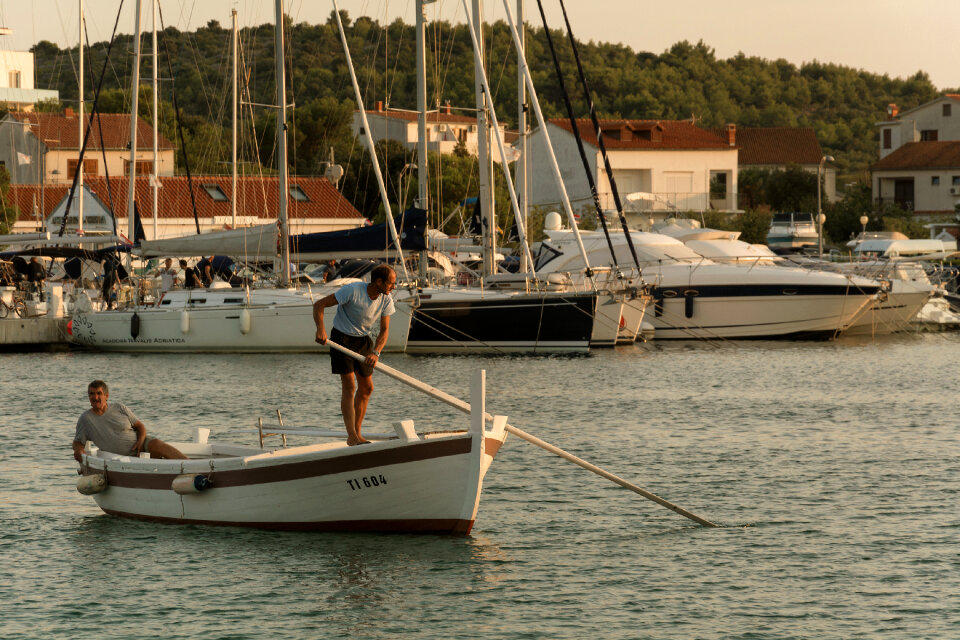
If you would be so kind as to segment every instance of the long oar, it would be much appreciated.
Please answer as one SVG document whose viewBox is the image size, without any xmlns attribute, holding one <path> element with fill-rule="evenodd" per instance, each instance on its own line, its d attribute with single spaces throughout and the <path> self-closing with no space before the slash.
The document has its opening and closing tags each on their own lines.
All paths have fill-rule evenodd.
<svg viewBox="0 0 960 640">
<path fill-rule="evenodd" d="M 527 441 L 609 480 L 706 527 L 717 527 L 719 526 L 609 472 L 540 439 L 507 423 L 505 430 Z M 470 413 L 471 409 L 470 405 L 464 401 L 382 363 L 378 362 L 375 368 L 385 374 L 466 413 Z M 329 340 L 326 345 L 362 362 L 366 357 Z M 485 420 L 492 420 L 491 414 L 485 413 Z"/>
</svg>

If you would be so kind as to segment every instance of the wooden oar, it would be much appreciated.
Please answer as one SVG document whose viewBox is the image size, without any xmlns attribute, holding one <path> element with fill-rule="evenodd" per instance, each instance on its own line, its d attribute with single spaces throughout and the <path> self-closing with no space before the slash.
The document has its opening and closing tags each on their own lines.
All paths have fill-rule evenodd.
<svg viewBox="0 0 960 640">
<path fill-rule="evenodd" d="M 505 430 L 512 434 L 609 480 L 706 527 L 717 527 L 719 526 L 607 471 L 507 423 Z M 378 361 L 375 368 L 385 374 L 466 413 L 470 413 L 470 404 Z M 329 340 L 326 345 L 362 362 L 366 357 Z M 485 420 L 492 420 L 492 414 L 485 413 Z"/>
</svg>

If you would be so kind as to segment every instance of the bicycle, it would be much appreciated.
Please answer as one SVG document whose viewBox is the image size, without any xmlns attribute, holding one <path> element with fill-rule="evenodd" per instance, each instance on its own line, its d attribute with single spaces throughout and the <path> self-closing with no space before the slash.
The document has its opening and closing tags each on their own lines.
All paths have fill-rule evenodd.
<svg viewBox="0 0 960 640">
<path fill-rule="evenodd" d="M 26 317 L 26 305 L 21 292 L 17 291 L 13 295 L 11 303 L 9 304 L 0 297 L 0 319 L 4 319 L 8 317 L 11 311 L 13 311 L 17 317 Z"/>
</svg>

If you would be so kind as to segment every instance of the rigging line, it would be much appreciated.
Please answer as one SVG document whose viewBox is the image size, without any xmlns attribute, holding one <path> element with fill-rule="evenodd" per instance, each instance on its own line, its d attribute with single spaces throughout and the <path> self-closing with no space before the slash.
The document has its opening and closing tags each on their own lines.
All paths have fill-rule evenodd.
<svg viewBox="0 0 960 640">
<path fill-rule="evenodd" d="M 568 35 L 577 65 L 582 87 L 584 91 L 584 97 L 588 106 L 607 174 L 619 219 L 633 258 L 638 269 L 640 269 L 639 261 L 626 220 L 610 161 L 607 153 L 595 107 L 579 54 L 578 48 L 574 38 L 563 0 L 559 0 L 567 30 Z"/>
<path fill-rule="evenodd" d="M 189 161 L 183 130 L 177 98 L 170 54 L 166 34 L 164 34 L 163 42 L 167 60 L 168 70 L 171 80 L 171 93 L 176 120 L 178 135 L 180 140 L 187 178 L 188 186 L 197 234 L 201 234 L 192 177 L 190 170 Z M 165 31 L 162 9 L 158 1 L 157 7 L 160 20 L 161 31 Z M 131 168 L 131 177 L 135 172 L 135 166 Z"/>
<path fill-rule="evenodd" d="M 71 206 L 76 193 L 79 177 L 82 173 L 84 155 L 89 139 L 92 127 L 88 127 L 85 132 L 84 139 L 79 153 L 78 162 L 79 171 L 75 172 L 70 190 L 68 199 L 59 231 L 58 236 L 63 237 Z M 105 60 L 104 64 L 94 96 L 94 100 L 92 111 L 96 112 L 98 108 L 98 103 L 106 71 L 107 65 Z M 109 59 L 109 54 L 113 44 L 119 22 L 120 14 L 123 4 L 123 0 L 120 0 L 119 7 L 113 33 L 107 51 L 107 59 Z M 116 219 L 111 209 L 111 216 L 113 219 L 114 231 L 116 236 Z M 135 173 L 135 167 L 132 167 L 132 173 Z"/>
<path fill-rule="evenodd" d="M 106 181 L 108 204 L 111 213 L 114 235 L 117 235 L 116 220 L 114 213 L 114 205 L 112 188 L 111 184 L 103 135 L 103 125 L 100 110 L 95 107 L 88 123 L 88 127 L 92 127 L 92 118 L 95 113 L 96 116 L 102 157 L 104 165 L 104 173 Z M 86 20 L 84 20 L 84 35 L 88 50 L 90 47 Z M 91 70 L 91 80 L 93 80 L 92 69 Z M 82 164 L 79 169 L 82 171 Z M 84 196 L 81 192 L 81 198 Z"/>
<path fill-rule="evenodd" d="M 575 140 L 597 214 L 602 226 L 614 266 L 619 264 L 610 235 L 605 215 L 602 209 L 596 184 L 589 162 L 570 98 L 566 88 L 559 59 L 553 41 L 543 8 L 542 0 L 536 0 L 544 27 L 544 31 L 553 62 L 560 90 Z"/>
</svg>

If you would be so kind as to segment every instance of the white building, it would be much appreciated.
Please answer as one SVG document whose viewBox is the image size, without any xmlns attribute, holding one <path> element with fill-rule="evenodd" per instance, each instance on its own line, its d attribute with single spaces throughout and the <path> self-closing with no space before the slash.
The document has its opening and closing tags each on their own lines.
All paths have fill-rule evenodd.
<svg viewBox="0 0 960 640">
<path fill-rule="evenodd" d="M 35 103 L 46 100 L 59 100 L 59 92 L 55 90 L 39 90 L 34 88 L 34 53 L 27 51 L 16 51 L 2 50 L 0 54 L 0 104 L 4 104 L 8 110 L 32 111 Z"/>
<path fill-rule="evenodd" d="M 444 154 L 453 153 L 457 146 L 462 144 L 466 152 L 472 155 L 478 155 L 478 134 L 476 117 L 470 117 L 452 113 L 452 108 L 448 105 L 443 109 L 426 112 L 426 138 L 428 150 Z M 376 111 L 366 111 L 367 120 L 375 143 L 386 138 L 400 142 L 409 151 L 415 151 L 418 143 L 418 112 L 398 109 L 384 109 L 383 102 L 378 102 Z M 352 130 L 355 136 L 364 135 L 361 113 L 357 110 L 354 114 Z M 496 143 L 491 140 L 491 154 L 495 161 L 500 161 Z M 500 129 L 501 137 L 506 135 L 505 128 L 501 124 Z"/>
<path fill-rule="evenodd" d="M 651 195 L 650 199 L 634 202 L 634 208 L 643 210 L 720 211 L 737 211 L 737 154 L 735 126 L 729 125 L 723 136 L 696 126 L 688 121 L 646 120 L 603 120 L 600 125 L 618 192 L 624 205 L 627 194 L 640 191 Z M 572 128 L 568 119 L 554 119 L 547 122 L 547 128 L 568 195 L 575 210 L 592 203 L 592 197 Z M 530 204 L 554 208 L 560 207 L 560 196 L 548 159 L 543 132 L 538 127 L 530 136 L 528 165 L 530 173 L 528 188 Z M 578 120 L 577 125 L 588 155 L 590 170 L 596 182 L 601 205 L 606 210 L 614 210 L 615 204 L 594 128 L 591 120 Z"/>
<path fill-rule="evenodd" d="M 960 94 L 947 94 L 935 100 L 902 113 L 892 104 L 887 107 L 888 120 L 877 123 L 880 132 L 879 161 L 871 166 L 872 196 L 876 203 L 893 202 L 918 215 L 945 215 L 954 213 L 956 204 L 960 202 Z"/>
<path fill-rule="evenodd" d="M 0 164 L 6 167 L 11 177 L 11 184 L 71 184 L 76 173 L 81 145 L 78 114 L 68 107 L 64 113 L 10 112 L 0 120 Z M 85 133 L 93 123 L 84 155 L 84 177 L 126 176 L 130 171 L 130 114 L 100 114 L 95 117 L 85 113 Z M 149 175 L 153 169 L 152 139 L 153 131 L 149 124 L 137 118 L 137 144 L 136 175 Z M 159 135 L 158 172 L 159 176 L 172 176 L 175 172 L 175 152 L 173 144 Z"/>
</svg>

